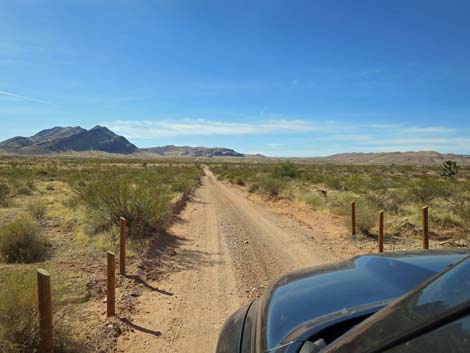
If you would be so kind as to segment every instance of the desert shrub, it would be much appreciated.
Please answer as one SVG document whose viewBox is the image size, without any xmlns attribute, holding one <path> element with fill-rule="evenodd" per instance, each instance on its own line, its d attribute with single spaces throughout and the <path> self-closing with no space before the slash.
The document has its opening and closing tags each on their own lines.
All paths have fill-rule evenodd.
<svg viewBox="0 0 470 353">
<path fill-rule="evenodd" d="M 351 209 L 351 202 L 357 200 L 357 196 L 349 192 L 338 192 L 334 193 L 330 193 L 327 202 L 328 207 L 332 212 L 342 216 L 350 215 Z"/>
<path fill-rule="evenodd" d="M 309 191 L 311 192 L 304 193 L 301 197 L 302 201 L 306 203 L 308 205 L 314 208 L 318 208 L 323 206 L 325 202 L 325 196 L 322 196 L 319 192 L 315 191 Z"/>
<path fill-rule="evenodd" d="M 362 193 L 366 192 L 369 188 L 371 183 L 370 183 L 368 178 L 364 176 L 360 175 L 352 175 L 348 177 L 343 181 L 342 186 L 344 190 L 353 192 L 358 193 Z"/>
<path fill-rule="evenodd" d="M 273 173 L 272 173 L 274 177 L 281 178 L 287 177 L 292 178 L 296 178 L 300 176 L 301 174 L 300 170 L 298 166 L 291 162 L 287 162 L 279 165 L 275 167 Z"/>
<path fill-rule="evenodd" d="M 449 228 L 459 226 L 463 223 L 461 219 L 459 219 L 458 215 L 446 207 L 440 207 L 438 212 L 432 212 L 430 219 L 431 227 L 435 227 L 438 226 L 444 228 Z"/>
<path fill-rule="evenodd" d="M 36 186 L 34 180 L 32 179 L 28 179 L 30 180 L 27 180 L 25 184 L 26 184 L 26 186 L 30 188 L 32 190 L 34 190 Z"/>
<path fill-rule="evenodd" d="M 34 348 L 38 346 L 39 340 L 38 314 L 35 276 L 33 271 L 21 271 L 21 273 L 10 271 L 4 269 L 0 271 L 0 277 L 2 285 L 0 288 L 0 351 L 5 353 L 10 352 L 32 352 Z"/>
<path fill-rule="evenodd" d="M 251 183 L 248 188 L 248 192 L 251 193 L 253 193 L 259 190 L 260 188 L 259 184 L 257 183 Z"/>
<path fill-rule="evenodd" d="M 232 183 L 240 186 L 244 186 L 245 184 L 245 182 L 242 177 L 238 176 L 237 176 L 232 179 Z"/>
<path fill-rule="evenodd" d="M 33 191 L 29 186 L 25 185 L 20 185 L 16 190 L 16 194 L 18 195 L 22 195 L 29 196 L 33 194 Z"/>
<path fill-rule="evenodd" d="M 32 353 L 38 351 L 39 339 L 39 323 L 37 301 L 37 292 L 36 275 L 34 271 L 14 269 L 13 271 L 5 268 L 0 271 L 0 310 L 0 352 L 5 353 Z M 67 327 L 56 313 L 61 307 L 55 303 L 55 299 L 58 293 L 54 290 L 53 294 L 54 326 L 54 351 L 58 353 L 62 353 L 85 352 L 90 351 L 73 336 L 71 329 Z"/>
<path fill-rule="evenodd" d="M 356 202 L 356 227 L 358 231 L 364 234 L 370 234 L 370 231 L 377 225 L 378 221 L 378 210 L 376 206 L 370 202 L 365 201 Z"/>
<path fill-rule="evenodd" d="M 467 230 L 470 225 L 470 191 L 458 195 L 453 202 L 452 202 L 450 207 L 452 212 L 459 217 L 462 223 L 466 226 Z"/>
<path fill-rule="evenodd" d="M 151 231 L 158 225 L 165 225 L 170 218 L 171 214 L 170 202 L 171 200 L 171 192 L 164 186 L 151 184 L 143 180 L 126 175 L 118 176 L 115 175 L 111 178 L 100 178 L 86 182 L 81 183 L 82 186 L 75 189 L 81 202 L 85 205 L 87 213 L 91 220 L 95 233 L 108 230 L 114 225 L 117 225 L 120 217 L 126 218 L 129 229 L 129 237 L 137 239 L 150 235 Z"/>
<path fill-rule="evenodd" d="M 324 182 L 327 186 L 328 188 L 336 190 L 340 190 L 342 188 L 342 184 L 340 179 L 334 176 L 333 176 L 328 175 L 324 177 Z"/>
<path fill-rule="evenodd" d="M 6 183 L 0 183 L 0 206 L 4 207 L 8 206 L 10 198 L 10 186 Z"/>
<path fill-rule="evenodd" d="M 434 199 L 440 197 L 444 197 L 448 196 L 451 192 L 451 186 L 446 182 L 440 180 L 428 178 L 423 178 L 415 181 L 410 185 L 409 189 L 409 193 L 412 198 L 417 201 L 424 203 L 429 202 Z"/>
<path fill-rule="evenodd" d="M 44 237 L 40 226 L 28 217 L 19 217 L 6 226 L 0 229 L 0 255 L 5 262 L 10 263 L 30 263 L 40 261 L 47 257 L 49 250 L 49 246 Z"/>
<path fill-rule="evenodd" d="M 269 176 L 265 176 L 260 179 L 260 187 L 263 192 L 266 193 L 271 196 L 279 196 L 280 193 L 282 188 L 282 182 L 278 179 Z"/>
<path fill-rule="evenodd" d="M 47 205 L 44 201 L 40 201 L 32 202 L 27 205 L 27 209 L 30 214 L 35 221 L 40 221 L 44 219 L 46 215 L 47 211 Z"/>
<path fill-rule="evenodd" d="M 171 187 L 171 189 L 176 192 L 179 192 L 189 194 L 191 191 L 193 187 L 193 183 L 189 180 L 182 177 L 178 178 L 177 178 L 172 182 Z"/>
</svg>

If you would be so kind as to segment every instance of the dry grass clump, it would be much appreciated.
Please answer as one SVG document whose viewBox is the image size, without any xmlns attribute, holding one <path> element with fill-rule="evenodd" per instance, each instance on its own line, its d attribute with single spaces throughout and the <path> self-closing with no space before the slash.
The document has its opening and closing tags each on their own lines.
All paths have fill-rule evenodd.
<svg viewBox="0 0 470 353">
<path fill-rule="evenodd" d="M 6 226 L 1 228 L 0 229 L 0 257 L 4 262 L 11 263 L 29 263 L 41 261 L 47 257 L 50 248 L 42 233 L 40 226 L 29 217 L 19 217 Z"/>
<path fill-rule="evenodd" d="M 9 205 L 11 189 L 8 183 L 0 182 L 0 207 L 6 207 Z"/>
<path fill-rule="evenodd" d="M 0 272 L 0 278 L 2 285 L 0 288 L 0 351 L 5 353 L 22 352 L 33 352 L 34 347 L 37 347 L 39 342 L 38 338 L 39 334 L 38 322 L 36 285 L 34 271 L 27 271 L 2 269 Z"/>
<path fill-rule="evenodd" d="M 42 200 L 37 200 L 39 201 L 32 202 L 27 205 L 27 211 L 29 212 L 33 219 L 37 221 L 41 221 L 42 220 L 46 217 L 47 211 L 47 206 L 46 202 Z"/>
<path fill-rule="evenodd" d="M 36 275 L 34 271 L 30 269 L 20 269 L 4 268 L 0 270 L 0 305 L 0 352 L 5 353 L 32 353 L 38 351 L 39 339 L 39 323 L 37 301 L 37 290 Z M 63 320 L 59 320 L 59 316 L 55 314 L 56 319 L 54 323 L 54 351 L 58 353 L 67 353 L 84 352 L 87 350 L 82 343 L 72 334 L 72 330 L 64 325 Z M 54 304 L 53 309 L 56 314 L 61 307 L 54 302 L 54 297 L 61 295 L 54 290 L 53 295 Z"/>
<path fill-rule="evenodd" d="M 16 195 L 30 196 L 33 195 L 33 191 L 29 186 L 25 185 L 20 185 L 16 190 Z"/>
</svg>

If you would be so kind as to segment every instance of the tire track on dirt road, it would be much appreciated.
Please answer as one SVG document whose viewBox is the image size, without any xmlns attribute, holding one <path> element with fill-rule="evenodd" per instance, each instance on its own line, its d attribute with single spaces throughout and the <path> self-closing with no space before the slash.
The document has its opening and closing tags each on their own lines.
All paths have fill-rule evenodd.
<svg viewBox="0 0 470 353">
<path fill-rule="evenodd" d="M 118 341 L 118 352 L 151 352 L 172 353 L 179 352 L 214 353 L 220 327 L 229 314 L 258 294 L 267 283 L 281 274 L 295 269 L 325 263 L 329 260 L 312 239 L 312 230 L 286 218 L 282 218 L 268 210 L 250 201 L 239 191 L 218 181 L 207 168 L 200 187 L 181 215 L 180 221 L 172 226 L 170 233 L 182 240 L 173 261 L 183 264 L 178 266 L 160 281 L 149 284 L 158 290 L 144 291 L 139 299 L 138 312 L 133 318 L 133 332 L 124 334 Z"/>
</svg>

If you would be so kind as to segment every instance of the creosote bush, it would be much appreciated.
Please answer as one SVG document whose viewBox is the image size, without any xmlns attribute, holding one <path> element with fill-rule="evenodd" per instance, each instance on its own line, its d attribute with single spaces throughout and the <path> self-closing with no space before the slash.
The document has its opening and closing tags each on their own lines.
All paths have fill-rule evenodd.
<svg viewBox="0 0 470 353">
<path fill-rule="evenodd" d="M 43 201 L 34 201 L 36 202 L 32 202 L 27 205 L 27 209 L 30 214 L 35 221 L 40 221 L 44 219 L 47 213 L 47 204 Z"/>
<path fill-rule="evenodd" d="M 33 193 L 33 191 L 29 186 L 25 185 L 20 185 L 16 190 L 16 194 L 18 195 L 31 196 Z"/>
<path fill-rule="evenodd" d="M 10 186 L 6 183 L 0 182 L 0 207 L 4 207 L 8 206 L 10 198 L 10 191 L 11 193 Z"/>
<path fill-rule="evenodd" d="M 40 226 L 29 217 L 19 217 L 6 226 L 0 228 L 0 256 L 6 263 L 29 263 L 41 261 L 47 257 L 49 250 L 49 246 L 42 233 Z"/>
<path fill-rule="evenodd" d="M 366 235 L 370 234 L 372 229 L 378 224 L 378 211 L 372 203 L 368 202 L 356 202 L 356 227 L 358 231 Z"/>
<path fill-rule="evenodd" d="M 300 177 L 301 173 L 299 169 L 298 166 L 291 162 L 287 162 L 279 165 L 274 168 L 273 175 L 274 176 L 278 178 L 286 178 L 284 177 L 292 178 Z"/>
<path fill-rule="evenodd" d="M 282 188 L 282 181 L 276 178 L 270 177 L 271 176 L 266 176 L 260 179 L 260 188 L 266 193 L 271 196 L 279 196 L 280 193 Z"/>
<path fill-rule="evenodd" d="M 117 225 L 120 217 L 126 218 L 129 229 L 129 237 L 136 239 L 143 238 L 150 235 L 153 229 L 158 225 L 163 226 L 169 221 L 171 214 L 170 202 L 171 200 L 171 194 L 168 188 L 161 185 L 150 183 L 140 178 L 133 178 L 127 175 L 113 175 L 115 176 L 96 179 L 81 183 L 75 189 L 81 202 L 85 205 L 87 213 L 91 220 L 95 233 L 109 230 L 113 226 Z"/>
</svg>

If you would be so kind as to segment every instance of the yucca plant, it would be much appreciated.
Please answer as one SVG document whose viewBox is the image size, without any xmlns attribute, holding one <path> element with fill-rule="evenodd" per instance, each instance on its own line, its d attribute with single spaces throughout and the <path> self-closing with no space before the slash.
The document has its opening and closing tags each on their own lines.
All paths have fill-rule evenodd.
<svg viewBox="0 0 470 353">
<path fill-rule="evenodd" d="M 458 173 L 460 168 L 459 167 L 455 161 L 449 160 L 447 160 L 442 163 L 440 173 L 441 176 L 446 178 L 455 179 L 455 178 Z"/>
</svg>

